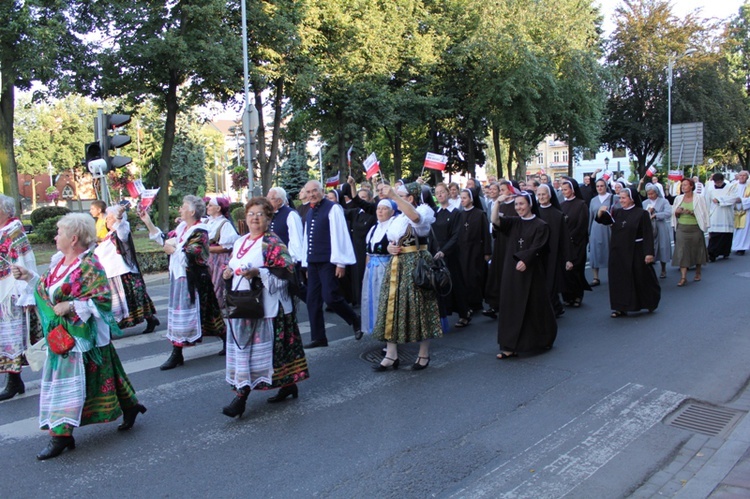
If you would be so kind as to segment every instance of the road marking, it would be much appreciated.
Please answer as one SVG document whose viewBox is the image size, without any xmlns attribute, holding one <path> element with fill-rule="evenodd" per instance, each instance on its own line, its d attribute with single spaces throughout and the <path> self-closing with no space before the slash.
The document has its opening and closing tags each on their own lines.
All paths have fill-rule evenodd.
<svg viewBox="0 0 750 499">
<path fill-rule="evenodd" d="M 685 399 L 685 395 L 665 390 L 649 389 L 641 385 L 629 383 L 598 401 L 582 413 L 518 454 L 512 457 L 468 486 L 455 493 L 452 497 L 556 498 L 570 494 L 577 487 L 618 454 L 628 445 L 662 420 L 665 415 L 672 411 Z M 530 469 L 535 469 L 533 476 L 529 477 Z"/>
<path fill-rule="evenodd" d="M 398 383 L 408 383 L 410 379 L 424 376 L 417 372 L 403 371 L 397 376 L 382 376 L 374 375 L 369 367 L 363 367 L 362 373 L 325 386 L 314 386 L 306 392 L 303 404 L 287 404 L 280 410 L 255 417 L 251 425 L 243 426 L 237 430 L 247 433 L 262 431 L 266 423 L 288 418 L 290 414 L 303 415 L 311 412 L 324 410 L 332 406 L 345 403 L 353 399 Z M 163 405 L 174 400 L 187 400 L 191 393 L 196 393 L 206 389 L 207 385 L 214 384 L 225 379 L 225 368 L 210 372 L 161 384 L 153 387 L 137 391 L 138 399 L 148 407 L 151 400 Z M 41 435 L 38 425 L 38 416 L 0 425 L 0 443 L 37 437 Z M 224 426 L 215 427 L 215 422 L 207 421 L 208 429 L 196 430 L 196 436 L 191 446 L 203 447 L 208 443 L 226 442 L 237 437 L 236 431 L 227 431 Z M 441 369 L 477 355 L 476 353 L 458 349 L 441 349 L 439 357 L 435 357 L 430 365 L 430 369 Z M 334 354 L 340 358 L 343 351 L 351 352 L 351 338 L 344 338 L 330 342 L 329 348 L 315 349 L 305 353 L 309 360 Z M 135 362 L 153 362 L 151 356 Z M 162 355 L 155 359 L 158 365 L 165 359 Z M 203 346 L 216 346 L 214 345 L 202 345 L 191 349 L 195 350 Z M 161 459 L 153 455 L 150 460 Z M 165 453 L 163 458 L 167 459 L 169 453 Z M 135 372 L 126 368 L 127 373 Z M 20 395 L 11 400 L 20 399 Z"/>
</svg>

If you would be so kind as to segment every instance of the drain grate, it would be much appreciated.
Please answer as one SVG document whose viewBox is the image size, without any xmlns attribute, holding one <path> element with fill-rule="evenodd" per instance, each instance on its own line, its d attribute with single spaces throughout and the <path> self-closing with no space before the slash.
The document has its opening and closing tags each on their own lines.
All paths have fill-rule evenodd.
<svg viewBox="0 0 750 499">
<path fill-rule="evenodd" d="M 365 361 L 373 364 L 382 362 L 384 356 L 383 349 L 385 347 L 377 347 L 361 354 L 360 358 Z M 416 362 L 417 352 L 411 350 L 403 347 L 398 347 L 398 357 L 402 366 L 407 366 Z"/>
<path fill-rule="evenodd" d="M 710 436 L 721 437 L 725 437 L 745 413 L 741 411 L 692 402 L 689 402 L 680 408 L 665 421 L 667 425 Z"/>
</svg>

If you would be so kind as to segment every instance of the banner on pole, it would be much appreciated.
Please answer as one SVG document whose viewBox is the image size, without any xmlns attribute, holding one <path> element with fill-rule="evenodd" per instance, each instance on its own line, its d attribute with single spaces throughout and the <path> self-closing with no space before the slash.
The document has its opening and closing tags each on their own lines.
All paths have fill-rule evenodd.
<svg viewBox="0 0 750 499">
<path fill-rule="evenodd" d="M 658 169 L 653 165 L 649 167 L 646 172 L 645 175 L 650 178 L 657 173 Z"/>
<path fill-rule="evenodd" d="M 327 179 L 326 178 L 325 186 L 334 188 L 338 186 L 340 183 L 340 172 L 337 172 L 337 174 Z"/>
<path fill-rule="evenodd" d="M 683 174 L 682 170 L 670 170 L 668 174 L 668 179 L 672 181 L 681 181 L 683 178 Z"/>
</svg>

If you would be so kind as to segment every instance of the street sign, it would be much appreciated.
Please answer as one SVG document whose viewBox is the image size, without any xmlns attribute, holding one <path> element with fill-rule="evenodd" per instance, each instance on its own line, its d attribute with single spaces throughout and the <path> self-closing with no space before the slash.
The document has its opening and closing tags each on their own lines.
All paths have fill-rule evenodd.
<svg viewBox="0 0 750 499">
<path fill-rule="evenodd" d="M 682 167 L 685 166 L 694 166 L 703 163 L 703 122 L 695 122 L 697 123 L 673 124 L 671 132 L 672 138 L 670 155 L 672 166 Z"/>
</svg>

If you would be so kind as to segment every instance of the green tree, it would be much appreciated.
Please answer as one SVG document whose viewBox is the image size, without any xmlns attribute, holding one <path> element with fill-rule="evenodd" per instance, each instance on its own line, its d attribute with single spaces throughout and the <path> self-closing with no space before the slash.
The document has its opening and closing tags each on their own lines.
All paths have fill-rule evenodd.
<svg viewBox="0 0 750 499">
<path fill-rule="evenodd" d="M 310 178 L 308 165 L 309 159 L 304 141 L 300 141 L 289 145 L 289 152 L 288 156 L 280 168 L 280 173 L 278 181 L 279 185 L 284 188 L 287 193 L 290 203 L 297 198 L 301 189 Z"/>
<path fill-rule="evenodd" d="M 653 164 L 665 149 L 667 140 L 667 69 L 670 58 L 676 58 L 688 48 L 701 46 L 707 28 L 691 13 L 682 20 L 673 15 L 670 4 L 662 0 L 630 0 L 616 10 L 616 27 L 608 46 L 607 65 L 612 74 L 608 91 L 609 96 L 606 109 L 603 140 L 611 149 L 628 148 L 636 160 L 638 176 L 643 176 L 647 168 Z M 681 58 L 675 66 L 675 76 L 679 75 L 682 67 L 688 67 L 696 61 L 695 57 Z M 690 95 L 683 95 L 680 100 L 691 99 Z"/>
<path fill-rule="evenodd" d="M 728 72 L 727 80 L 735 84 L 739 91 L 739 96 L 735 91 L 731 99 L 734 103 L 723 106 L 725 114 L 724 120 L 720 125 L 731 128 L 722 134 L 726 139 L 725 149 L 733 153 L 743 169 L 750 169 L 750 5 L 746 1 L 739 9 L 738 13 L 731 21 L 726 31 L 726 37 L 721 52 L 727 64 L 726 68 Z M 731 90 L 723 86 L 726 93 Z"/>
<path fill-rule="evenodd" d="M 189 133 L 180 129 L 176 134 L 175 143 L 170 160 L 171 164 L 171 177 L 170 204 L 179 205 L 185 195 L 194 195 L 204 197 L 206 190 L 205 157 L 205 149 L 191 137 Z"/>
<path fill-rule="evenodd" d="M 199 0 L 135 2 L 128 0 L 89 0 L 85 15 L 97 20 L 99 26 L 106 26 L 107 31 L 88 38 L 93 57 L 92 64 L 80 76 L 78 82 L 81 88 L 96 96 L 124 96 L 130 104 L 135 105 L 151 99 L 160 111 L 165 111 L 163 139 L 158 167 L 158 184 L 161 189 L 158 198 L 159 225 L 165 229 L 168 224 L 169 182 L 174 179 L 171 173 L 171 161 L 175 144 L 176 122 L 179 113 L 212 99 L 226 103 L 234 94 L 239 85 L 242 65 L 238 1 L 214 0 Z"/>
<path fill-rule="evenodd" d="M 6 0 L 0 3 L 0 18 L 4 20 L 0 25 L 0 166 L 2 170 L 3 189 L 6 194 L 18 200 L 19 194 L 14 147 L 15 90 L 29 90 L 35 81 L 47 86 L 51 92 L 64 92 L 68 89 L 66 76 L 76 68 L 76 62 L 82 58 L 81 44 L 70 24 L 72 19 L 79 19 L 80 13 L 75 3 L 68 0 Z M 20 201 L 17 207 L 20 211 Z"/>
</svg>

